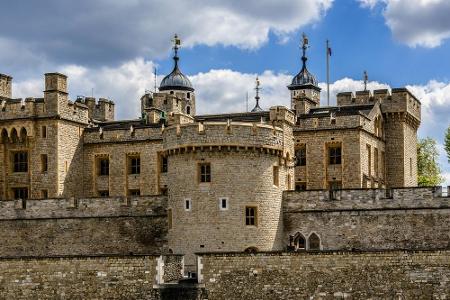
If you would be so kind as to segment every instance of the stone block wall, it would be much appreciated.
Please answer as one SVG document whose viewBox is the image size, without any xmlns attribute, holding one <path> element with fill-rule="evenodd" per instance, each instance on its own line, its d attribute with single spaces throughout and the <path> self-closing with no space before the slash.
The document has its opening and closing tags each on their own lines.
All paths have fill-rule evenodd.
<svg viewBox="0 0 450 300">
<path fill-rule="evenodd" d="M 154 299 L 153 285 L 156 277 L 156 262 L 157 256 L 143 255 L 141 256 L 94 256 L 86 257 L 78 256 L 34 258 L 0 258 L 0 298 L 5 299 Z"/>
<path fill-rule="evenodd" d="M 121 254 L 136 253 L 159 253 L 167 251 L 167 216 L 166 212 L 167 202 L 167 197 L 133 197 L 127 198 L 56 199 L 38 200 L 29 200 L 22 203 L 18 201 L 0 201 L 0 235 L 3 241 L 0 245 L 0 256 L 24 256 L 71 255 Z"/>
<path fill-rule="evenodd" d="M 395 189 L 391 197 L 386 195 L 386 190 L 345 190 L 333 192 L 321 191 L 292 192 L 284 194 L 283 211 L 283 222 L 285 233 L 285 246 L 289 244 L 290 237 L 302 235 L 306 240 L 313 233 L 317 234 L 320 238 L 321 249 L 339 250 L 344 249 L 368 250 L 387 249 L 450 249 L 450 198 L 434 196 L 432 189 L 423 188 L 411 189 Z"/>
<path fill-rule="evenodd" d="M 205 285 L 209 300 L 224 299 L 381 299 L 446 299 L 450 293 L 450 251 L 387 251 L 385 252 L 367 252 L 361 253 L 344 252 L 258 253 L 253 255 L 232 253 L 208 254 L 200 254 L 199 269 L 199 281 Z"/>
</svg>

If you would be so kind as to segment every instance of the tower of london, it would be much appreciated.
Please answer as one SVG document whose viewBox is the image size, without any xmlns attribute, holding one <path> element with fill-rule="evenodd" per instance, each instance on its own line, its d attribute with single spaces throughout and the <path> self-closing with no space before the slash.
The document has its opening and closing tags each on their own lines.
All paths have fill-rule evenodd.
<svg viewBox="0 0 450 300">
<path fill-rule="evenodd" d="M 406 88 L 338 93 L 336 106 L 321 106 L 320 89 L 317 78 L 308 68 L 307 52 L 304 44 L 298 73 L 285 86 L 290 92 L 290 108 L 280 105 L 267 108 L 257 93 L 255 107 L 249 112 L 197 115 L 195 87 L 183 72 L 178 45 L 174 44 L 173 71 L 162 79 L 158 91 L 145 93 L 140 99 L 141 115 L 134 120 L 115 120 L 115 103 L 110 99 L 87 97 L 71 98 L 68 93 L 69 77 L 59 73 L 45 73 L 43 96 L 14 99 L 11 76 L 0 74 L 0 225 L 0 298 L 12 299 L 53 298 L 170 299 L 165 296 L 183 293 L 185 299 L 296 299 L 310 297 L 317 299 L 377 297 L 381 298 L 410 297 L 445 299 L 450 293 L 450 214 L 449 197 L 443 197 L 440 187 L 417 187 L 417 131 L 421 122 L 421 101 Z"/>
</svg>

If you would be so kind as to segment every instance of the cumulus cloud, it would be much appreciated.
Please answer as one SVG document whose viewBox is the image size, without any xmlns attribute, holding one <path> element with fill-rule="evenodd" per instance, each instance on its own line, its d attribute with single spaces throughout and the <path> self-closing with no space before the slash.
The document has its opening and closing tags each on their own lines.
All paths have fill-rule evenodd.
<svg viewBox="0 0 450 300">
<path fill-rule="evenodd" d="M 450 37 L 450 18 L 448 17 L 450 10 L 450 1 L 446 0 L 358 0 L 363 7 L 373 8 L 379 3 L 384 5 L 383 13 L 386 23 L 391 30 L 395 39 L 412 47 L 420 46 L 431 48 L 439 46 L 446 39 Z"/>
<path fill-rule="evenodd" d="M 202 44 L 210 46 L 215 45 L 234 46 L 247 49 L 253 49 L 261 46 L 268 40 L 269 32 L 273 32 L 283 40 L 301 26 L 319 21 L 324 13 L 331 7 L 333 0 L 281 0 L 275 1 L 267 0 L 231 1 L 209 0 L 165 1 L 155 0 L 99 0 L 95 1 L 87 0 L 69 1 L 44 0 L 40 1 L 28 1 L 26 10 L 22 1 L 9 1 L 8 8 L 0 10 L 0 18 L 3 24 L 14 24 L 0 33 L 0 53 L 14 53 L 14 51 L 1 51 L 6 48 L 25 51 L 27 55 L 21 54 L 21 58 L 28 57 L 37 63 L 48 56 L 57 64 L 108 65 L 144 56 L 153 58 L 163 56 L 170 49 L 170 39 L 174 33 L 180 34 L 186 47 Z M 9 61 L 0 55 L 0 65 L 4 66 Z"/>
<path fill-rule="evenodd" d="M 292 78 L 292 74 L 278 73 L 267 70 L 260 74 L 252 73 L 244 73 L 226 70 L 214 70 L 189 76 L 196 90 L 197 108 L 197 114 L 207 114 L 231 112 L 246 112 L 246 97 L 247 91 L 249 96 L 249 111 L 255 106 L 254 95 L 255 77 L 259 76 L 261 83 L 261 108 L 266 109 L 273 105 L 281 105 L 290 106 L 290 98 L 287 86 Z M 57 70 L 69 76 L 69 89 L 72 100 L 78 95 L 90 95 L 93 87 L 95 97 L 106 97 L 116 101 L 116 119 L 123 119 L 135 118 L 139 116 L 139 100 L 146 89 L 152 89 L 154 82 L 152 71 L 154 66 L 153 62 L 140 58 L 124 63 L 116 68 L 110 67 L 89 68 L 75 65 L 66 65 L 61 67 Z M 438 141 L 440 157 L 439 162 L 443 170 L 447 185 L 450 185 L 450 167 L 446 159 L 442 144 L 445 129 L 450 125 L 450 82 L 431 81 L 423 85 L 411 85 L 406 87 L 422 101 L 422 122 L 418 135 L 422 137 L 430 136 Z M 44 83 L 42 78 L 31 78 L 31 79 L 13 83 L 13 97 L 41 97 Z M 337 92 L 357 91 L 362 90 L 364 86 L 362 81 L 349 78 L 343 78 L 330 84 L 331 105 L 335 105 Z M 368 90 L 391 88 L 387 84 L 373 81 L 368 83 Z M 321 90 L 322 105 L 326 105 L 326 83 L 320 83 Z"/>
<path fill-rule="evenodd" d="M 151 89 L 154 84 L 154 76 L 152 72 L 154 67 L 153 62 L 139 58 L 124 63 L 115 68 L 110 67 L 88 68 L 76 65 L 64 65 L 57 68 L 58 72 L 68 75 L 68 86 L 71 100 L 75 100 L 78 95 L 83 96 L 89 96 L 93 93 L 95 97 L 103 97 L 116 101 L 116 118 L 120 119 L 137 117 L 140 113 L 140 104 L 139 99 L 144 93 L 146 89 Z M 13 97 L 19 97 L 23 98 L 31 96 L 36 97 L 42 97 L 42 92 L 44 89 L 44 79 L 33 78 L 18 82 L 13 81 Z"/>
</svg>

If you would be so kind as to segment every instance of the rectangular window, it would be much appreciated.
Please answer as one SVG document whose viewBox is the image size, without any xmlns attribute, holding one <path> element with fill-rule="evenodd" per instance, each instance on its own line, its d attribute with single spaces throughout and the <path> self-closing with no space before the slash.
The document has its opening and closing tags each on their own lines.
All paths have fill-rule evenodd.
<svg viewBox="0 0 450 300">
<path fill-rule="evenodd" d="M 219 198 L 219 209 L 222 210 L 228 210 L 228 198 L 226 197 L 221 197 L 223 198 Z"/>
<path fill-rule="evenodd" d="M 172 210 L 170 207 L 167 211 L 168 215 L 168 229 L 172 229 L 173 221 Z"/>
<path fill-rule="evenodd" d="M 305 145 L 297 149 L 296 154 L 296 166 L 306 166 L 306 147 Z"/>
<path fill-rule="evenodd" d="M 374 176 L 378 178 L 379 174 L 379 164 L 378 153 L 378 149 L 376 148 L 374 148 Z"/>
<path fill-rule="evenodd" d="M 202 183 L 207 183 L 211 182 L 211 164 L 209 163 L 200 163 L 199 166 L 199 181 Z"/>
<path fill-rule="evenodd" d="M 41 195 L 42 199 L 47 199 L 48 197 L 48 190 L 41 190 Z"/>
<path fill-rule="evenodd" d="M 14 199 L 28 199 L 28 189 L 26 188 L 14 188 L 12 189 L 14 194 Z"/>
<path fill-rule="evenodd" d="M 131 196 L 140 196 L 140 189 L 131 189 L 128 191 L 128 195 Z"/>
<path fill-rule="evenodd" d="M 306 189 L 306 182 L 297 182 L 295 188 L 296 191 L 305 191 Z"/>
<path fill-rule="evenodd" d="M 129 174 L 140 174 L 140 157 L 134 156 L 129 158 Z"/>
<path fill-rule="evenodd" d="M 109 174 L 109 158 L 100 158 L 98 161 L 98 175 L 101 176 L 108 176 Z"/>
<path fill-rule="evenodd" d="M 42 126 L 41 129 L 41 134 L 42 138 L 47 138 L 47 126 Z"/>
<path fill-rule="evenodd" d="M 245 209 L 245 224 L 248 226 L 257 226 L 257 207 L 251 206 L 246 206 Z"/>
<path fill-rule="evenodd" d="M 109 197 L 109 190 L 101 190 L 103 191 L 98 191 L 98 195 L 101 197 Z"/>
<path fill-rule="evenodd" d="M 366 145 L 367 151 L 368 167 L 368 175 L 371 176 L 372 162 L 371 151 L 371 147 L 370 145 Z"/>
<path fill-rule="evenodd" d="M 380 160 L 381 166 L 381 178 L 384 179 L 385 177 L 385 152 L 383 151 L 381 151 L 381 162 Z"/>
<path fill-rule="evenodd" d="M 168 158 L 164 156 L 162 156 L 161 159 L 161 173 L 165 173 L 168 172 Z"/>
<path fill-rule="evenodd" d="M 341 147 L 339 146 L 331 146 L 333 147 L 329 147 L 329 164 L 332 165 L 337 165 L 341 164 Z"/>
<path fill-rule="evenodd" d="M 190 199 L 185 199 L 185 211 L 191 211 L 192 209 L 192 200 Z"/>
<path fill-rule="evenodd" d="M 16 172 L 27 172 L 28 170 L 28 153 L 26 152 L 15 152 L 13 156 L 13 171 Z"/>
<path fill-rule="evenodd" d="M 277 166 L 273 166 L 273 185 L 278 186 L 279 186 L 279 167 Z"/>
<path fill-rule="evenodd" d="M 41 154 L 41 172 L 45 172 L 44 173 L 48 171 L 48 158 L 47 154 Z"/>
</svg>

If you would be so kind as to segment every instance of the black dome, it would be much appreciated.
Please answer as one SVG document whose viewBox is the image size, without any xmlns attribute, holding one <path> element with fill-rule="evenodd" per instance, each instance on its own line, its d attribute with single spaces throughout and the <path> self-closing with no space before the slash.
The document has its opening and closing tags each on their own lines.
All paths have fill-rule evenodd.
<svg viewBox="0 0 450 300">
<path fill-rule="evenodd" d="M 318 86 L 318 82 L 315 76 L 308 71 L 305 65 L 300 72 L 294 77 L 290 86 L 294 86 L 311 85 Z"/>
<path fill-rule="evenodd" d="M 187 76 L 184 75 L 181 71 L 178 66 L 178 62 L 179 58 L 176 53 L 174 57 L 175 64 L 174 68 L 170 74 L 164 77 L 162 81 L 161 82 L 159 89 L 160 91 L 171 90 L 185 90 L 193 92 L 195 90 L 194 89 L 190 81 Z"/>
</svg>

